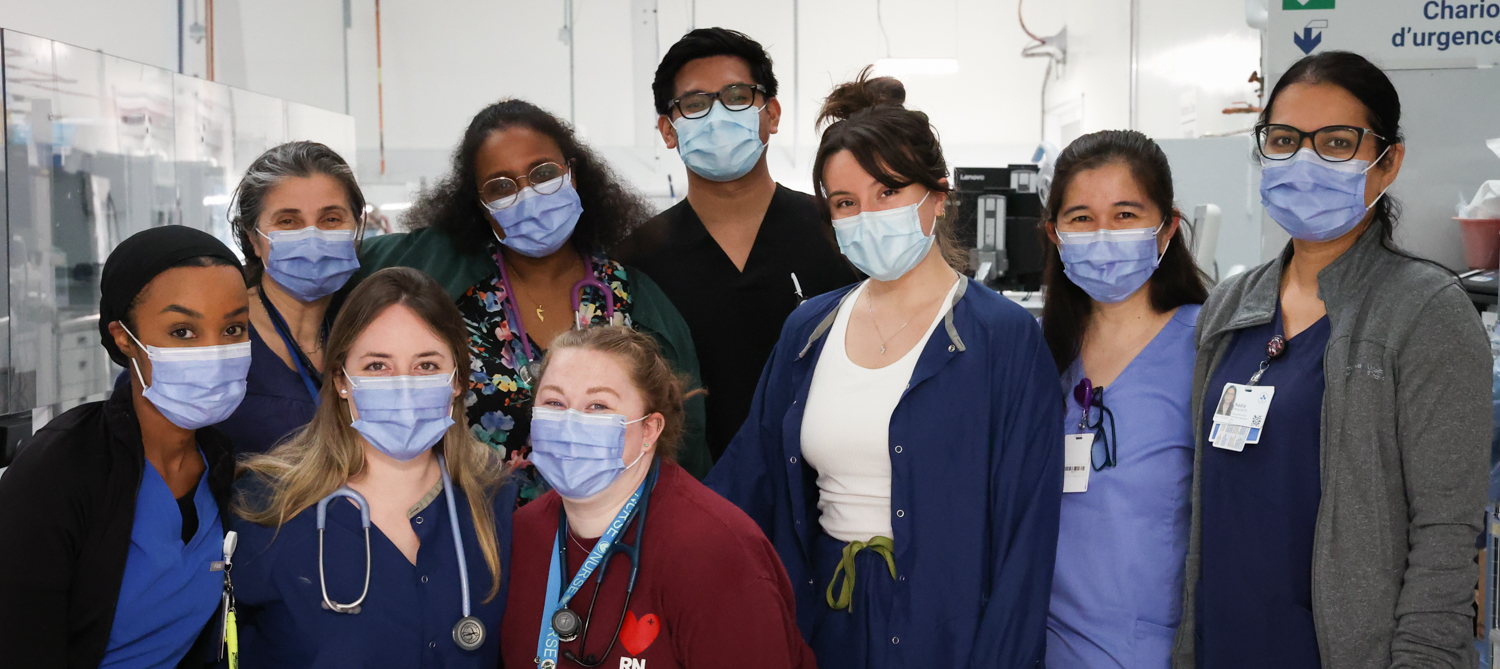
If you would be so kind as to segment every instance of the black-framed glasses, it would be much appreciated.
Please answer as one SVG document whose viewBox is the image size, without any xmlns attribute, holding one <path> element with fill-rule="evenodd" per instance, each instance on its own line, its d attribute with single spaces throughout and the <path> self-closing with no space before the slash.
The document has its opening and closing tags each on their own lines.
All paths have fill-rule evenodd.
<svg viewBox="0 0 1500 669">
<path fill-rule="evenodd" d="M 1327 162 L 1345 162 L 1355 158 L 1366 134 L 1383 140 L 1387 139 L 1368 129 L 1355 126 L 1341 125 L 1326 126 L 1311 132 L 1306 132 L 1290 125 L 1278 124 L 1270 124 L 1256 127 L 1257 146 L 1262 156 L 1270 160 L 1287 160 L 1293 157 L 1303 144 L 1304 140 L 1312 139 L 1312 149 Z"/>
<path fill-rule="evenodd" d="M 759 84 L 732 84 L 715 93 L 697 92 L 688 93 L 669 102 L 669 108 L 675 108 L 682 117 L 693 119 L 700 118 L 708 114 L 715 100 L 719 100 L 728 111 L 742 111 L 755 105 L 757 93 L 764 96 L 767 90 Z"/>
<path fill-rule="evenodd" d="M 480 200 L 490 211 L 499 211 L 514 205 L 523 186 L 516 180 L 502 176 L 485 182 L 480 189 Z M 563 166 L 553 162 L 547 162 L 536 166 L 525 176 L 520 178 L 525 180 L 526 186 L 540 194 L 547 195 L 557 192 L 562 186 L 562 178 L 568 170 Z"/>
</svg>

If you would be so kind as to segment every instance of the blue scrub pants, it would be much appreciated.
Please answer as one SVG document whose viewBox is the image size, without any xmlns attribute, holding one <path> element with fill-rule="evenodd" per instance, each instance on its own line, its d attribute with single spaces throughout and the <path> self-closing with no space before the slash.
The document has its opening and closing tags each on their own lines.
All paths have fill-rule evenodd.
<svg viewBox="0 0 1500 669">
<path fill-rule="evenodd" d="M 873 550 L 865 549 L 855 556 L 856 574 L 850 608 L 835 611 L 820 597 L 814 632 L 808 641 L 816 656 L 820 669 L 882 669 L 893 665 L 888 621 L 895 590 L 895 581 L 884 558 Z M 819 532 L 815 545 L 814 562 L 819 593 L 826 593 L 840 560 L 845 543 Z M 841 573 L 840 586 L 844 577 Z"/>
</svg>

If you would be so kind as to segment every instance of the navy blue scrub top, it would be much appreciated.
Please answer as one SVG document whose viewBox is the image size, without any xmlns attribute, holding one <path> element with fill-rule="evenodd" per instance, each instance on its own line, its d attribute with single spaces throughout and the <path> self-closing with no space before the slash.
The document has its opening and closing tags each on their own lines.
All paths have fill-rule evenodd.
<svg viewBox="0 0 1500 669">
<path fill-rule="evenodd" d="M 251 368 L 248 375 L 246 395 L 234 413 L 216 427 L 231 438 L 235 455 L 267 452 L 285 437 L 310 422 L 317 408 L 300 374 L 284 362 L 267 346 L 253 325 L 249 330 L 252 352 Z"/>
<path fill-rule="evenodd" d="M 499 626 L 505 607 L 516 487 L 508 483 L 497 492 L 493 505 L 502 571 L 499 593 L 485 604 L 492 578 L 479 547 L 465 494 L 454 490 L 470 583 L 472 614 L 482 621 L 488 636 L 476 651 L 464 651 L 453 641 L 452 628 L 463 617 L 460 579 L 446 500 L 441 491 L 409 520 L 421 543 L 414 566 L 373 522 L 370 529 L 371 573 L 368 594 L 358 614 L 342 614 L 323 609 L 319 581 L 316 506 L 307 508 L 277 530 L 236 518 L 231 526 L 241 534 L 232 572 L 239 615 L 241 666 L 247 669 L 262 667 L 365 667 L 442 668 L 467 667 L 493 669 L 499 662 Z M 329 598 L 344 605 L 358 599 L 364 585 L 365 541 L 357 506 L 340 497 L 328 503 L 324 560 Z"/>
<path fill-rule="evenodd" d="M 1266 357 L 1266 344 L 1281 328 L 1280 309 L 1272 323 L 1239 331 L 1213 374 L 1203 399 L 1202 522 L 1202 574 L 1198 600 L 1199 666 L 1220 669 L 1277 667 L 1281 669 L 1317 668 L 1321 666 L 1311 606 L 1311 571 L 1314 531 L 1321 496 L 1320 467 L 1321 410 L 1325 386 L 1323 361 L 1331 327 L 1326 316 L 1288 341 L 1285 353 L 1270 365 L 1258 384 L 1276 388 L 1260 440 L 1238 453 L 1214 447 L 1207 437 L 1225 383 L 1246 384 Z"/>
</svg>

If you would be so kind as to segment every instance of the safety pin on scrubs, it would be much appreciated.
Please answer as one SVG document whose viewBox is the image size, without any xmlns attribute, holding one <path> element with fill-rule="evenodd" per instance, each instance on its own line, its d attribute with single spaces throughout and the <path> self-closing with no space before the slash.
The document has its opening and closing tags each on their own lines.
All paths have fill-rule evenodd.
<svg viewBox="0 0 1500 669">
<path fill-rule="evenodd" d="M 318 502 L 316 513 L 316 522 L 318 533 L 318 561 L 323 608 L 339 613 L 358 614 L 361 609 L 361 605 L 368 593 L 371 569 L 370 518 L 369 505 L 361 494 L 347 487 L 342 487 Z M 327 592 L 324 565 L 324 535 L 326 523 L 327 506 L 330 500 L 340 496 L 347 497 L 354 501 L 360 510 L 366 545 L 366 573 L 363 591 L 357 600 L 348 604 L 343 604 L 332 601 Z"/>
</svg>

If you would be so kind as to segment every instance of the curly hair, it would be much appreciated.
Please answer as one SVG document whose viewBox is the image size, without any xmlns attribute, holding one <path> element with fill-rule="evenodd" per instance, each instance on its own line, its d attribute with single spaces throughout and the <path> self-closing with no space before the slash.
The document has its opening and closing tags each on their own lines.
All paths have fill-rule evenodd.
<svg viewBox="0 0 1500 669">
<path fill-rule="evenodd" d="M 627 185 L 594 151 L 578 141 L 573 130 L 567 123 L 530 102 L 512 98 L 489 105 L 473 118 L 453 155 L 450 173 L 432 187 L 424 190 L 401 220 L 408 229 L 435 228 L 452 238 L 456 247 L 483 253 L 493 240 L 490 215 L 479 199 L 476 169 L 477 154 L 490 134 L 514 126 L 522 126 L 548 136 L 558 145 L 571 170 L 583 210 L 571 239 L 580 254 L 610 248 L 630 231 L 655 213 L 647 202 Z"/>
</svg>

